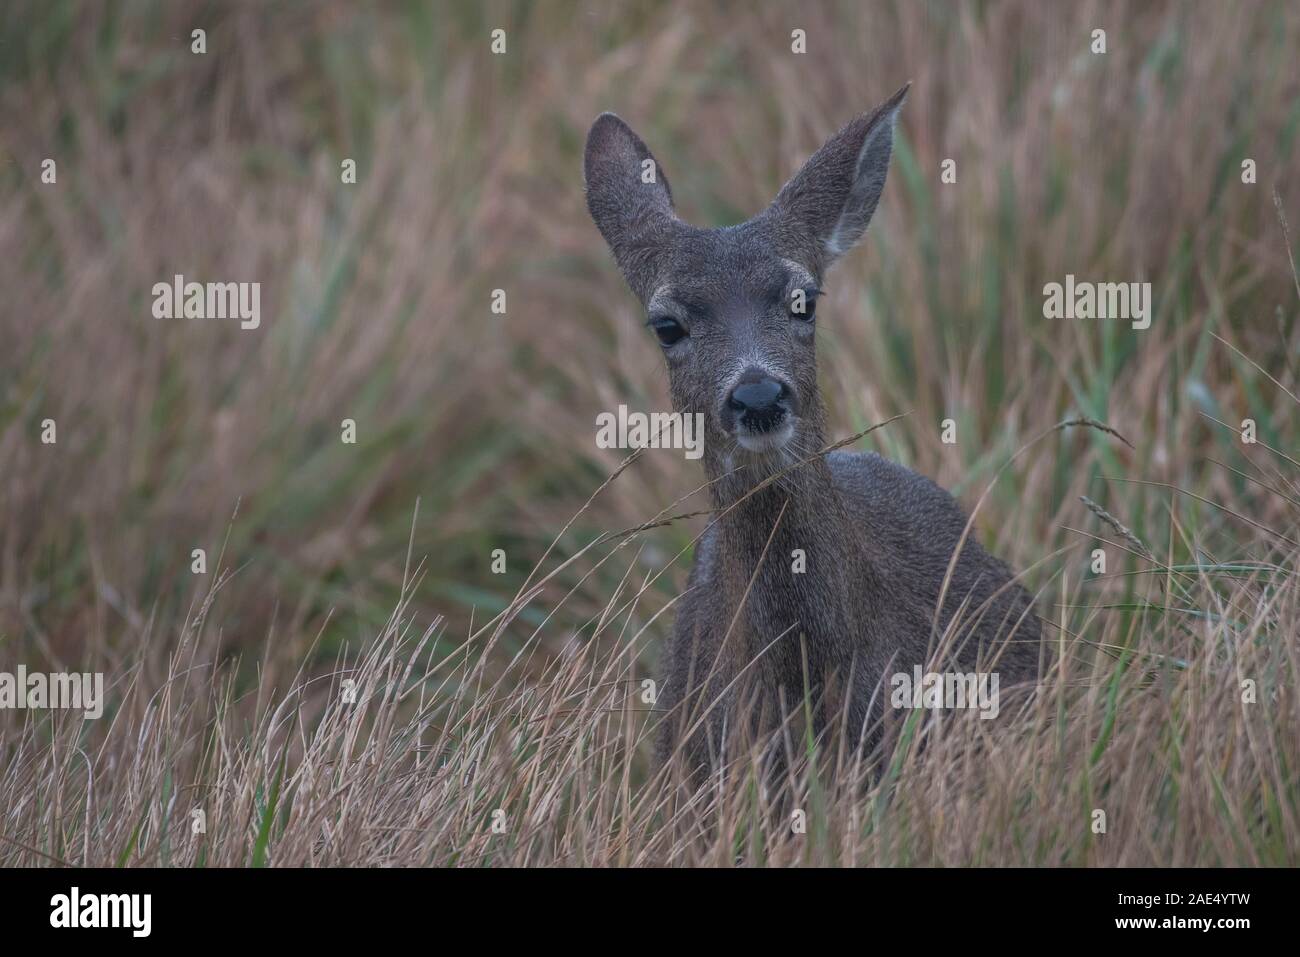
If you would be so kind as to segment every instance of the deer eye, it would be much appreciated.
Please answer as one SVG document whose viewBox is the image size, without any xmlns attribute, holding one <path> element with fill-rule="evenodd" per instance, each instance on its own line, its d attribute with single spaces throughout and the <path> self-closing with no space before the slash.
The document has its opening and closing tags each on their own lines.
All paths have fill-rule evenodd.
<svg viewBox="0 0 1300 957">
<path fill-rule="evenodd" d="M 815 317 L 817 297 L 821 294 L 819 289 L 796 288 L 790 295 L 790 314 L 793 319 L 812 323 Z"/>
<path fill-rule="evenodd" d="M 687 331 L 675 318 L 665 315 L 650 318 L 649 323 L 663 346 L 670 346 L 687 336 Z"/>
</svg>

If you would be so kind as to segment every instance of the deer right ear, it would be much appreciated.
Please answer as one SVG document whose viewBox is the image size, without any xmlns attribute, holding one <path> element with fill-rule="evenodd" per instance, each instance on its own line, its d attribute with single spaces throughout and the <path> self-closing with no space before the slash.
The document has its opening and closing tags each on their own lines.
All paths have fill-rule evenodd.
<svg viewBox="0 0 1300 957">
<path fill-rule="evenodd" d="M 595 120 L 588 134 L 584 155 L 584 171 L 588 209 L 632 289 L 644 302 L 653 291 L 659 255 L 666 243 L 676 220 L 668 181 L 644 142 L 616 114 L 604 113 Z"/>
</svg>

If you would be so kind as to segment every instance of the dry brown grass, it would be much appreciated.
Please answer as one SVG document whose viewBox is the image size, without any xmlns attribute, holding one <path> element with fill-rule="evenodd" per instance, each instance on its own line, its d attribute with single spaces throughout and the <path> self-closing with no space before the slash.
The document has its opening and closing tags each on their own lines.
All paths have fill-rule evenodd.
<svg viewBox="0 0 1300 957">
<path fill-rule="evenodd" d="M 0 451 L 0 666 L 105 671 L 113 694 L 104 720 L 0 711 L 0 863 L 556 863 L 1297 863 L 1300 712 L 1297 705 L 1300 289 L 1278 213 L 1296 223 L 1300 13 L 1294 4 L 769 4 L 750 10 L 681 4 L 286 6 L 7 4 L 0 23 Z M 827 132 L 912 78 L 891 184 L 866 243 L 832 275 L 819 339 L 833 436 L 908 413 L 871 437 L 879 449 L 979 504 L 976 534 L 1026 574 L 1052 627 L 1054 669 L 1028 711 L 918 730 L 879 769 L 838 770 L 831 742 L 785 795 L 808 812 L 808 834 L 794 834 L 747 764 L 690 804 L 651 774 L 642 744 L 647 716 L 634 691 L 654 669 L 701 517 L 587 547 L 607 533 L 701 506 L 697 466 L 667 452 L 643 456 L 582 509 L 618 459 L 593 445 L 596 412 L 668 405 L 661 362 L 582 205 L 579 147 L 588 122 L 603 108 L 624 114 L 657 150 L 685 218 L 713 225 L 754 213 Z M 1151 279 L 1158 310 L 1152 328 L 1042 319 L 1041 288 L 1066 273 L 1101 280 Z M 151 318 L 149 287 L 174 275 L 262 282 L 261 330 Z M 1002 467 L 1031 437 L 1078 416 L 1110 423 L 1133 447 L 1091 428 L 1061 430 Z M 208 24 L 209 54 L 194 58 L 185 41 L 197 18 Z M 1088 551 L 1109 539 L 1109 574 L 1089 574 Z M 1151 551 L 1147 558 L 1080 499 L 1085 496 Z M 510 55 L 487 55 L 488 29 L 509 30 Z M 789 54 L 791 28 L 806 29 L 815 57 Z M 365 700 L 341 706 L 337 683 L 352 675 Z M 358 158 L 360 183 L 338 184 L 341 157 Z M 1237 441 L 1244 417 L 1258 420 L 1262 446 Z M 192 547 L 208 549 L 210 574 L 190 576 Z M 59 158 L 58 186 L 38 182 L 43 157 Z M 341 418 L 358 419 L 359 444 L 338 443 Z M 1086 52 L 1095 26 L 1109 31 L 1105 58 Z M 491 289 L 507 289 L 508 315 L 489 314 Z M 45 417 L 58 420 L 58 446 L 37 441 Z M 943 158 L 958 159 L 958 184 L 938 183 Z M 938 441 L 942 418 L 958 420 L 958 445 Z M 208 835 L 189 835 L 192 807 L 206 810 Z M 488 572 L 494 547 L 510 555 L 505 578 Z M 1091 809 L 1107 809 L 1108 834 L 1090 834 Z M 1256 186 L 1238 178 L 1244 156 L 1258 163 Z M 1257 681 L 1257 704 L 1242 704 L 1241 679 Z"/>
<path fill-rule="evenodd" d="M 48 720 L 7 721 L 8 772 L 0 783 L 5 831 L 0 860 L 16 864 L 215 866 L 272 865 L 866 865 L 871 864 L 1278 865 L 1300 858 L 1294 775 L 1300 719 L 1294 693 L 1300 658 L 1283 631 L 1300 616 L 1300 592 L 1289 569 L 1250 569 L 1227 591 L 1207 576 L 1165 570 L 1185 598 L 1217 609 L 1199 629 L 1184 628 L 1175 608 L 1136 635 L 1096 623 L 1091 639 L 1060 634 L 1038 695 L 1012 703 L 991 723 L 969 713 L 901 718 L 895 745 L 872 764 L 786 730 L 791 771 L 775 785 L 760 770 L 765 741 L 737 742 L 739 757 L 723 776 L 691 790 L 676 766 L 647 777 L 641 757 L 658 715 L 642 705 L 633 665 L 646 634 L 631 623 L 644 586 L 613 595 L 596 635 L 619 634 L 618 644 L 578 643 L 525 679 L 540 629 L 500 668 L 505 632 L 520 625 L 514 609 L 441 658 L 432 653 L 441 622 L 417 631 L 404 604 L 353 665 L 314 679 L 298 675 L 281 687 L 262 677 L 255 688 L 239 694 L 229 670 L 213 665 L 224 585 L 219 583 L 185 624 L 161 683 L 151 679 L 143 656 L 117 678 L 115 713 L 101 725 L 58 711 Z M 1254 702 L 1243 703 L 1242 678 L 1258 684 Z M 356 682 L 355 704 L 343 697 L 344 679 Z M 1107 815 L 1104 834 L 1092 830 L 1097 810 Z M 202 811 L 205 830 L 194 833 L 194 811 Z"/>
</svg>

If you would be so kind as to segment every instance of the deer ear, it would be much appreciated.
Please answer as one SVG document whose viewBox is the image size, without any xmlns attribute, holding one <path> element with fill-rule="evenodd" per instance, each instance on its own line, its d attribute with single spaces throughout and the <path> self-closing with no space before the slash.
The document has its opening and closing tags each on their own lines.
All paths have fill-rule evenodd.
<svg viewBox="0 0 1300 957">
<path fill-rule="evenodd" d="M 782 234 L 809 256 L 822 272 L 857 243 L 867 229 L 884 187 L 892 149 L 896 118 L 910 86 L 909 82 L 878 108 L 853 120 L 825 143 L 781 190 L 772 205 Z"/>
<path fill-rule="evenodd" d="M 588 209 L 631 287 L 644 301 L 652 291 L 659 254 L 664 247 L 676 222 L 668 180 L 645 144 L 625 122 L 611 112 L 597 117 L 588 134 L 584 154 L 584 171 Z"/>
</svg>

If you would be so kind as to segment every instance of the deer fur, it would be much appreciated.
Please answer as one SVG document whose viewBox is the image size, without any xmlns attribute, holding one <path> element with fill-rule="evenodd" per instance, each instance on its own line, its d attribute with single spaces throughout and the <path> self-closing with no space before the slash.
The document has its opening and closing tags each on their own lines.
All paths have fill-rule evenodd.
<svg viewBox="0 0 1300 957">
<path fill-rule="evenodd" d="M 722 760 L 728 724 L 743 720 L 737 675 L 752 673 L 762 711 L 770 716 L 801 708 L 807 686 L 819 709 L 818 728 L 840 719 L 856 741 L 870 741 L 890 698 L 889 675 L 934 668 L 937 648 L 948 647 L 947 665 L 966 672 L 993 669 L 1003 688 L 1036 675 L 1041 632 L 1029 597 L 1002 562 L 988 554 L 967 530 L 967 518 L 952 497 L 929 479 L 872 453 L 820 452 L 827 443 L 815 363 L 815 325 L 824 317 L 791 311 L 800 291 L 814 305 L 825 274 L 864 234 L 883 191 L 904 87 L 878 108 L 851 121 L 817 151 L 763 212 L 743 224 L 715 229 L 694 228 L 677 218 L 667 178 L 640 137 L 613 113 L 597 117 L 587 138 L 584 167 L 588 209 L 662 342 L 676 411 L 705 414 L 704 464 L 716 517 L 698 543 L 687 589 L 680 602 L 659 703 L 665 714 L 657 749 L 661 762 L 680 752 L 697 768 Z M 771 415 L 755 419 L 736 397 L 743 382 L 763 382 L 782 398 L 754 408 Z M 803 550 L 807 571 L 793 572 L 795 550 Z"/>
</svg>

